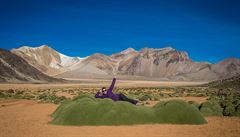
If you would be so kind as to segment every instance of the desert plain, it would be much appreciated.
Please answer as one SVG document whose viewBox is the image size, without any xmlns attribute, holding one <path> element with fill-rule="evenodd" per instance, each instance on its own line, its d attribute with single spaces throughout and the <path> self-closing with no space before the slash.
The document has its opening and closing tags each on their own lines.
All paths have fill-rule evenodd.
<svg viewBox="0 0 240 137">
<path fill-rule="evenodd" d="M 205 117 L 208 123 L 201 125 L 188 125 L 166 124 L 155 124 L 119 126 L 61 126 L 48 124 L 51 120 L 51 114 L 55 111 L 59 104 L 57 104 L 46 102 L 41 102 L 37 100 L 28 99 L 2 98 L 0 101 L 0 137 L 180 137 L 238 137 L 240 134 L 240 118 L 236 117 L 213 116 Z M 39 92 L 39 90 L 57 90 L 57 94 L 58 94 L 71 98 L 75 95 L 69 95 L 68 92 L 60 92 L 70 88 L 71 90 L 85 88 L 93 88 L 96 93 L 98 88 L 109 85 L 110 81 L 106 80 L 85 80 L 79 83 L 69 84 L 0 84 L 0 90 L 11 90 L 9 89 L 18 90 L 28 90 L 28 92 Z M 173 82 L 139 81 L 120 81 L 116 84 L 117 88 L 142 87 L 174 87 L 176 88 L 184 86 L 195 86 L 203 83 L 201 82 Z M 145 106 L 151 106 L 162 100 L 180 99 L 188 101 L 203 102 L 208 98 L 206 97 L 186 96 L 188 97 L 169 97 L 156 101 L 148 100 Z"/>
</svg>

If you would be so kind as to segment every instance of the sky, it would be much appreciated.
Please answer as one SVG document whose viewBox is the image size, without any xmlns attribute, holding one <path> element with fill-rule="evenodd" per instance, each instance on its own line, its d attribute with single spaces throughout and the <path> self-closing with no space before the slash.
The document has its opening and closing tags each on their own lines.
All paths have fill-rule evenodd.
<svg viewBox="0 0 240 137">
<path fill-rule="evenodd" d="M 102 53 L 108 55 L 121 51 L 129 47 L 139 50 L 144 47 L 159 48 L 170 46 L 178 50 L 187 52 L 192 60 L 197 61 L 206 61 L 214 63 L 230 57 L 240 58 L 240 0 L 111 0 L 30 0 L 0 0 L 0 48 L 8 49 L 17 48 L 25 45 L 34 47 L 46 44 L 60 52 L 69 56 L 78 56 L 82 57 L 97 53 Z"/>
</svg>

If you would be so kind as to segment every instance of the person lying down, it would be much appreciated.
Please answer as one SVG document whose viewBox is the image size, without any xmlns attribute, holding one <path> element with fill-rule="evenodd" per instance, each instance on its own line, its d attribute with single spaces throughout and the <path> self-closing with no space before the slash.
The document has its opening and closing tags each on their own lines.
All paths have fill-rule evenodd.
<svg viewBox="0 0 240 137">
<path fill-rule="evenodd" d="M 116 82 L 116 78 L 113 78 L 112 82 L 109 88 L 107 89 L 104 87 L 102 88 L 96 93 L 95 98 L 109 98 L 113 100 L 114 101 L 126 101 L 135 105 L 139 102 L 138 101 L 133 99 L 131 99 L 127 97 L 123 94 L 122 93 L 116 94 L 113 93 L 114 86 Z"/>
</svg>

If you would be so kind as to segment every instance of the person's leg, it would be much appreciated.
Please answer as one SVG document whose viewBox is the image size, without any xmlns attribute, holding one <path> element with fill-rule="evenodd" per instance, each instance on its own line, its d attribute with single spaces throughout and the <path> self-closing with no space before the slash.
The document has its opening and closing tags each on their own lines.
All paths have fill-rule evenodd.
<svg viewBox="0 0 240 137">
<path fill-rule="evenodd" d="M 131 99 L 125 96 L 125 95 L 121 93 L 119 94 L 120 100 L 129 102 L 136 105 L 138 101 L 133 99 Z"/>
</svg>

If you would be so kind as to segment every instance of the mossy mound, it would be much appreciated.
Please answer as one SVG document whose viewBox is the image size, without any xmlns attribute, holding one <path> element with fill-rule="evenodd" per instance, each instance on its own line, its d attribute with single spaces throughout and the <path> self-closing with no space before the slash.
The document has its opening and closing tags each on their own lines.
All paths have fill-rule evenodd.
<svg viewBox="0 0 240 137">
<path fill-rule="evenodd" d="M 200 105 L 199 109 L 201 113 L 205 116 L 223 116 L 222 114 L 223 110 L 220 105 L 216 102 L 212 101 L 206 101 L 208 102 L 204 102 Z"/>
<path fill-rule="evenodd" d="M 160 102 L 153 107 L 154 110 L 155 108 L 155 114 L 157 118 L 155 120 L 159 123 L 164 123 L 181 124 L 201 124 L 206 123 L 206 122 L 202 115 L 197 108 L 193 105 L 189 104 L 186 102 L 182 100 L 169 100 L 171 101 L 161 102 Z"/>
<path fill-rule="evenodd" d="M 119 102 L 114 102 L 109 99 L 96 99 L 92 97 L 84 95 L 86 96 L 80 96 L 71 101 L 63 102 L 52 115 L 53 119 L 51 123 L 59 125 L 121 125 L 144 124 L 166 123 L 179 124 L 202 124 L 207 123 L 197 108 L 183 101 L 179 100 L 174 100 L 165 102 L 161 102 L 155 105 L 154 107 L 138 106 L 133 105 L 127 102 L 117 101 Z"/>
</svg>

